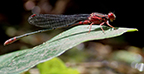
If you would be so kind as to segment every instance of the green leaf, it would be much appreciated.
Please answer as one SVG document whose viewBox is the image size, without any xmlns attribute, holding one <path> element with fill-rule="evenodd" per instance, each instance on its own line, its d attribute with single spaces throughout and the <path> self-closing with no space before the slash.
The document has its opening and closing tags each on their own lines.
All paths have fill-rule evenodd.
<svg viewBox="0 0 144 74">
<path fill-rule="evenodd" d="M 85 42 L 91 40 L 98 40 L 108 38 L 115 37 L 121 35 L 126 32 L 136 31 L 136 29 L 132 28 L 119 28 L 116 30 L 112 30 L 112 28 L 104 26 L 103 27 L 104 31 L 105 29 L 105 33 L 103 33 L 99 25 L 93 25 L 93 26 L 90 33 L 89 32 L 88 34 L 89 30 L 87 27 L 90 25 L 81 25 L 70 29 L 56 36 L 50 40 L 44 43 L 33 48 L 21 51 L 19 51 L 4 55 L 0 57 L 0 74 L 18 74 L 28 70 L 29 69 L 40 63 L 44 62 L 60 55 L 66 51 L 67 50 L 83 42 Z"/>
<path fill-rule="evenodd" d="M 139 31 L 137 30 L 139 29 L 131 29 L 129 30 L 126 31 L 128 32 Z"/>
<path fill-rule="evenodd" d="M 76 69 L 68 68 L 67 68 L 62 60 L 58 58 L 54 58 L 50 60 L 39 64 L 37 66 L 40 72 L 40 74 L 79 74 L 79 73 Z"/>
</svg>

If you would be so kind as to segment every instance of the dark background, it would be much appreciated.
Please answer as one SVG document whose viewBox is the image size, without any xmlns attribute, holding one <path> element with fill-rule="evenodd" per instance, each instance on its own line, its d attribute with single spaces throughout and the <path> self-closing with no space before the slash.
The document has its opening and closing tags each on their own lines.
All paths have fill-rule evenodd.
<svg viewBox="0 0 144 74">
<path fill-rule="evenodd" d="M 136 69 L 135 71 L 131 64 L 135 61 L 140 60 L 140 62 L 143 62 L 144 53 L 144 44 L 143 46 L 144 41 L 144 37 L 143 32 L 144 34 L 143 23 L 143 3 L 142 1 L 134 0 L 129 1 L 123 0 L 0 0 L 0 55 L 24 49 L 31 48 L 44 42 L 50 39 L 69 28 L 59 29 L 54 30 L 26 37 L 19 40 L 9 45 L 5 46 L 3 44 L 6 40 L 12 37 L 21 35 L 26 33 L 35 31 L 36 30 L 42 29 L 29 24 L 27 20 L 29 16 L 33 13 L 44 14 L 82 14 L 87 13 L 85 14 L 90 14 L 93 12 L 98 12 L 106 14 L 110 12 L 114 12 L 116 16 L 116 21 L 112 22 L 109 23 L 115 27 L 119 27 L 136 28 L 140 31 L 134 32 L 126 33 L 118 37 L 111 38 L 107 39 L 90 41 L 83 43 L 77 46 L 72 48 L 71 50 L 67 51 L 58 58 L 60 58 L 65 62 L 80 63 L 83 69 L 84 68 L 88 66 L 88 67 L 85 71 L 81 70 L 86 74 L 91 74 L 89 70 L 102 72 L 100 73 L 103 74 L 118 74 L 116 73 L 123 74 L 143 74 L 143 72 L 140 72 Z M 139 63 L 139 67 L 135 66 L 135 68 L 143 68 Z M 98 64 L 92 63 L 90 62 L 100 62 Z M 84 65 L 85 62 L 91 65 Z M 131 61 L 131 57 L 133 59 L 134 57 L 134 61 Z M 103 65 L 99 67 L 99 64 Z M 98 67 L 92 67 L 94 66 L 98 66 Z"/>
<path fill-rule="evenodd" d="M 117 27 L 121 27 L 136 28 L 140 31 L 137 32 L 127 33 L 123 35 L 124 39 L 123 39 L 127 44 L 135 46 L 142 48 L 143 46 L 144 39 L 142 38 L 144 37 L 143 34 L 143 8 L 142 10 L 143 5 L 142 2 L 136 1 L 131 1 L 119 0 L 121 1 L 113 0 L 72 0 L 34 0 L 30 2 L 32 2 L 36 5 L 34 6 L 39 6 L 41 9 L 38 13 L 48 14 L 78 14 L 87 13 L 89 14 L 93 12 L 98 12 L 107 14 L 109 11 L 114 12 L 116 16 L 116 20 L 110 24 Z M 3 46 L 4 41 L 10 38 L 5 32 L 8 27 L 14 27 L 20 32 L 22 32 L 18 30 L 26 31 L 15 35 L 20 35 L 27 32 L 36 30 L 42 28 L 39 28 L 32 26 L 27 22 L 27 18 L 32 14 L 31 10 L 32 10 L 31 5 L 33 4 L 29 3 L 26 8 L 25 4 L 29 1 L 27 0 L 5 0 L 1 0 L 0 3 L 0 31 L 1 35 L 0 42 L 1 46 L 0 53 L 3 54 L 9 52 L 13 51 L 20 48 L 19 46 L 17 47 L 12 47 L 16 45 L 13 44 L 8 46 Z M 36 9 L 32 11 L 35 12 L 37 13 L 37 8 Z M 102 41 L 102 42 L 111 43 L 111 42 Z M 60 3 L 58 3 L 58 1 L 63 1 Z M 28 43 L 29 47 L 31 47 L 34 45 L 30 46 Z M 9 51 L 9 48 L 11 48 L 11 50 Z M 27 31 L 26 30 L 28 29 L 31 29 Z M 30 26 L 30 27 L 28 26 L 29 24 Z M 12 35 L 11 37 L 13 37 Z M 62 6 L 63 5 L 65 6 Z M 63 7 L 60 7 L 61 6 Z"/>
</svg>

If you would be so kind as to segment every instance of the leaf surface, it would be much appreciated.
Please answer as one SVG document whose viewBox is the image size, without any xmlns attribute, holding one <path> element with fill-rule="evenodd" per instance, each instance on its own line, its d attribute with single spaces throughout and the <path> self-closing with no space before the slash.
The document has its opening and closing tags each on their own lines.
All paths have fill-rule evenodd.
<svg viewBox="0 0 144 74">
<path fill-rule="evenodd" d="M 87 27 L 90 25 L 81 25 L 70 29 L 56 36 L 48 41 L 43 43 L 43 44 L 33 47 L 34 48 L 24 50 L 11 53 L 1 56 L 0 57 L 0 74 L 18 74 L 28 70 L 29 69 L 42 62 L 44 62 L 60 55 L 66 51 L 67 50 L 81 43 L 92 40 L 98 40 L 108 38 L 119 36 L 126 32 L 130 32 L 137 31 L 137 29 L 133 28 L 118 28 L 117 30 L 113 30 L 112 28 L 104 26 L 102 26 L 105 31 L 105 33 L 104 34 L 99 25 L 93 25 L 90 34 L 89 32 L 88 34 L 89 30 Z"/>
</svg>

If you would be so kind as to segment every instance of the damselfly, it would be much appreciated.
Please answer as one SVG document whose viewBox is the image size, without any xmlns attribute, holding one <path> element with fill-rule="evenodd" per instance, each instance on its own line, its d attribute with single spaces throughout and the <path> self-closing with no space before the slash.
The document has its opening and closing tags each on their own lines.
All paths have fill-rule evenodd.
<svg viewBox="0 0 144 74">
<path fill-rule="evenodd" d="M 66 15 L 62 15 L 46 14 L 35 14 L 31 15 L 28 19 L 28 22 L 33 25 L 40 27 L 46 28 L 48 29 L 40 30 L 33 32 L 28 33 L 18 36 L 11 38 L 6 41 L 5 41 L 4 45 L 7 45 L 12 43 L 23 37 L 24 37 L 34 34 L 44 32 L 55 29 L 64 27 L 77 25 L 84 24 L 91 24 L 87 27 L 89 27 L 89 33 L 91 30 L 91 28 L 93 24 L 100 24 L 100 26 L 101 26 L 105 23 L 109 26 L 115 29 L 114 27 L 109 24 L 109 19 L 112 23 L 114 19 L 115 20 L 116 17 L 114 13 L 111 12 L 107 14 L 105 14 L 94 12 L 96 13 L 86 14 L 82 14 Z M 103 28 L 101 27 L 102 30 L 104 32 Z"/>
</svg>

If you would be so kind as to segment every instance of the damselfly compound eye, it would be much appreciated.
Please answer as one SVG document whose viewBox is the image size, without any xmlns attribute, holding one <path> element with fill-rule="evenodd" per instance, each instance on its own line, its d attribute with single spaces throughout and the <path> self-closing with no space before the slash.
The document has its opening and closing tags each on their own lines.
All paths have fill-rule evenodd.
<svg viewBox="0 0 144 74">
<path fill-rule="evenodd" d="M 114 13 L 110 12 L 109 14 L 108 12 L 108 18 L 109 18 L 112 23 L 114 19 L 115 20 L 116 17 Z"/>
</svg>

